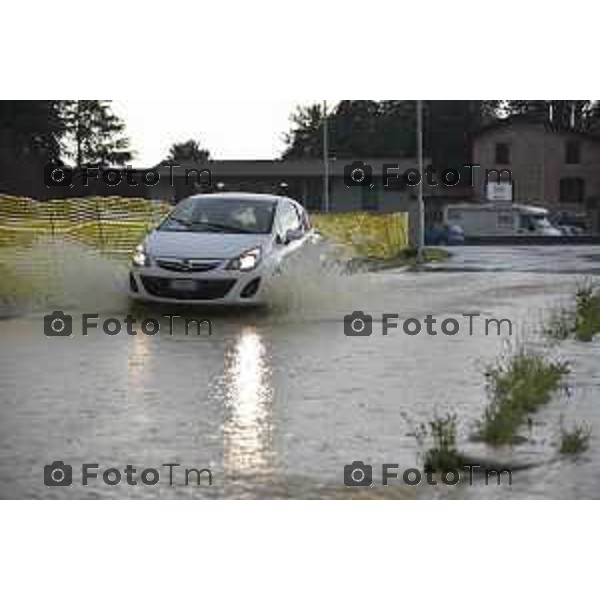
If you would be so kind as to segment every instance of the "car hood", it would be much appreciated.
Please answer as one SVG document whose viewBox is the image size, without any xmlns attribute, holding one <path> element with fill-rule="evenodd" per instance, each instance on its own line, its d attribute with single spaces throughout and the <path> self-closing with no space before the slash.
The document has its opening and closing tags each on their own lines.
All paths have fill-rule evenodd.
<svg viewBox="0 0 600 600">
<path fill-rule="evenodd" d="M 145 242 L 146 251 L 152 256 L 157 256 L 187 258 L 218 258 L 223 259 L 234 258 L 250 248 L 263 247 L 270 241 L 270 234 L 228 234 L 208 232 L 164 231 L 156 230 L 148 235 Z"/>
</svg>

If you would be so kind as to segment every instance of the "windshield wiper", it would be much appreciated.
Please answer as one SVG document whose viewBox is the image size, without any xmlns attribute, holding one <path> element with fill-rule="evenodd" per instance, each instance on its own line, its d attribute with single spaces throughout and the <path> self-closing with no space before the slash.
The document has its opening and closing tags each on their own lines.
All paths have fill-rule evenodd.
<svg viewBox="0 0 600 600">
<path fill-rule="evenodd" d="M 236 233 L 252 234 L 257 232 L 250 230 L 230 225 L 221 223 L 192 222 L 191 225 L 199 225 L 205 227 L 209 230 Z"/>
<path fill-rule="evenodd" d="M 173 221 L 179 224 L 189 227 L 193 224 L 192 223 L 191 221 L 174 216 L 169 216 L 168 219 L 169 221 Z"/>
</svg>

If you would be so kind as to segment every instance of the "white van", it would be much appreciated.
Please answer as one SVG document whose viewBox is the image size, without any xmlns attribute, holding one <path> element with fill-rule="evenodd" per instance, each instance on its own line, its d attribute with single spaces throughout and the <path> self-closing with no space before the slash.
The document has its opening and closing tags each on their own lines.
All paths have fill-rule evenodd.
<svg viewBox="0 0 600 600">
<path fill-rule="evenodd" d="M 457 225 L 462 228 L 466 237 L 493 236 L 513 236 L 517 235 L 532 236 L 559 236 L 563 234 L 549 222 L 547 210 L 543 208 L 506 202 L 486 202 L 474 204 L 458 204 L 446 206 L 444 213 L 444 222 L 449 226 Z"/>
</svg>

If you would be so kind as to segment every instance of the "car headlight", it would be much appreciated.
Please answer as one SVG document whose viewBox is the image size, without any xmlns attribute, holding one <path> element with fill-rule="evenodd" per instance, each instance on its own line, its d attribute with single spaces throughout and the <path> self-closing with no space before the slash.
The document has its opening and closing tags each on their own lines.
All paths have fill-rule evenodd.
<svg viewBox="0 0 600 600">
<path fill-rule="evenodd" d="M 145 248 L 141 243 L 135 249 L 132 258 L 132 263 L 136 266 L 142 267 L 143 266 L 150 266 L 150 258 Z"/>
<path fill-rule="evenodd" d="M 226 268 L 241 271 L 248 271 L 257 267 L 261 259 L 261 248 L 256 248 L 248 250 L 239 256 L 233 259 L 228 263 Z"/>
</svg>

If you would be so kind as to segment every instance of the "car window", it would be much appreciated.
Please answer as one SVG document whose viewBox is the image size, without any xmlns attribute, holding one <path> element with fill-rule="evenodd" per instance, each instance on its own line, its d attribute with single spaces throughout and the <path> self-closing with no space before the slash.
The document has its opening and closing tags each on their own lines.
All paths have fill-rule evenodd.
<svg viewBox="0 0 600 600">
<path fill-rule="evenodd" d="M 279 216 L 279 228 L 281 233 L 285 233 L 288 231 L 294 231 L 301 230 L 301 221 L 297 211 L 293 204 L 285 201 L 281 204 Z"/>
<path fill-rule="evenodd" d="M 269 233 L 272 229 L 275 207 L 275 203 L 261 200 L 254 200 L 231 198 L 224 199 L 215 195 L 215 197 L 190 198 L 183 201 L 178 205 L 161 225 L 158 229 L 176 231 L 189 231 L 223 233 Z"/>
</svg>

